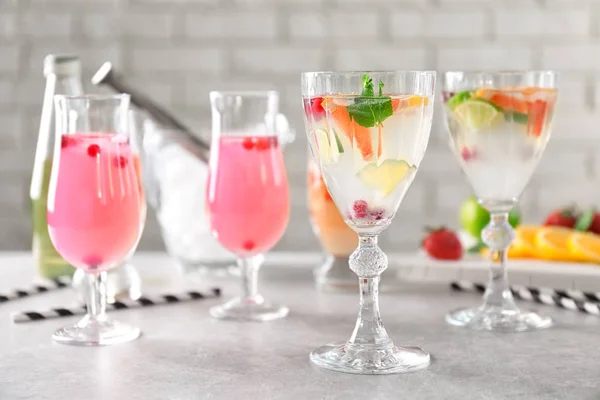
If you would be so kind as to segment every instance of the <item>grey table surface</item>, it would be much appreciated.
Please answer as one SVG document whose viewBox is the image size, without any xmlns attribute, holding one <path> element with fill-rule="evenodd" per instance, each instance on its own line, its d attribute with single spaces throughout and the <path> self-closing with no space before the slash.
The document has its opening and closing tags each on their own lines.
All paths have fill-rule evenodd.
<svg viewBox="0 0 600 400">
<path fill-rule="evenodd" d="M 311 350 L 325 343 L 347 340 L 353 328 L 358 304 L 358 293 L 338 294 L 317 293 L 313 284 L 310 265 L 316 257 L 289 255 L 273 256 L 263 271 L 260 287 L 267 298 L 287 304 L 292 311 L 287 319 L 268 323 L 240 323 L 214 320 L 208 314 L 208 308 L 222 300 L 206 300 L 110 313 L 112 318 L 138 325 L 144 336 L 133 342 L 109 347 L 81 348 L 52 343 L 50 336 L 59 326 L 77 321 L 74 317 L 19 324 L 10 323 L 10 313 L 19 310 L 38 310 L 73 303 L 73 292 L 69 289 L 0 304 L 0 397 L 0 399 L 84 399 L 88 400 L 211 399 L 412 399 L 600 399 L 600 364 L 595 356 L 600 342 L 600 318 L 542 306 L 538 309 L 555 318 L 556 326 L 544 331 L 515 334 L 494 334 L 468 331 L 446 325 L 442 316 L 450 308 L 478 303 L 478 295 L 451 293 L 446 286 L 403 285 L 382 295 L 382 315 L 388 331 L 397 344 L 421 346 L 433 355 L 430 369 L 409 374 L 378 376 L 349 375 L 318 369 L 310 364 L 308 355 Z M 165 255 L 146 253 L 135 257 L 134 262 L 142 270 L 148 292 L 152 292 L 216 284 L 223 287 L 225 298 L 237 294 L 236 279 L 205 280 L 179 276 Z M 32 282 L 33 266 L 28 254 L 0 253 L 2 288 L 7 289 Z"/>
</svg>

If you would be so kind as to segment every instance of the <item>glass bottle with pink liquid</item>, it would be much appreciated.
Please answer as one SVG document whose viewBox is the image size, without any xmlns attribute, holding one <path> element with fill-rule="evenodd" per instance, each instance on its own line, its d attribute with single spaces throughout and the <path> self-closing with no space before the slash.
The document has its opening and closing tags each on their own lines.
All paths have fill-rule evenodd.
<svg viewBox="0 0 600 400">
<path fill-rule="evenodd" d="M 290 206 L 288 182 L 281 148 L 277 138 L 276 119 L 278 112 L 278 94 L 274 91 L 253 92 L 210 92 L 212 112 L 212 141 L 207 188 L 207 210 L 212 233 L 222 246 L 236 255 L 242 278 L 242 295 L 210 310 L 212 317 L 242 320 L 266 321 L 286 317 L 289 308 L 267 302 L 257 291 L 257 273 L 263 259 L 261 255 L 272 248 L 284 234 L 289 218 Z"/>
<path fill-rule="evenodd" d="M 120 322 L 108 320 L 105 313 L 106 303 L 106 271 L 117 266 L 125 260 L 135 246 L 140 236 L 143 201 L 140 195 L 140 183 L 133 154 L 129 143 L 128 126 L 129 95 L 123 94 L 114 96 L 55 96 L 55 103 L 57 126 L 57 137 L 49 191 L 47 217 L 50 237 L 59 254 L 72 265 L 85 271 L 87 315 L 76 324 L 62 328 L 54 333 L 53 339 L 60 343 L 78 345 L 106 345 L 129 341 L 138 337 L 141 331 L 137 328 Z"/>
</svg>

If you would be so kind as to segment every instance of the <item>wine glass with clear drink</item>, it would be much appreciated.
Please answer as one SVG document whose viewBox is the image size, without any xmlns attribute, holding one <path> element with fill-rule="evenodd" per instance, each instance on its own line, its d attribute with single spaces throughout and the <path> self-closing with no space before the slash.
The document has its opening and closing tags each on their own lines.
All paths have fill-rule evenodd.
<svg viewBox="0 0 600 400">
<path fill-rule="evenodd" d="M 125 342 L 137 338 L 141 332 L 138 328 L 108 319 L 105 314 L 106 300 L 106 271 L 119 265 L 130 253 L 138 241 L 141 228 L 142 202 L 140 191 L 139 175 L 136 171 L 128 134 L 128 117 L 129 95 L 123 94 L 114 96 L 55 96 L 57 131 L 54 162 L 51 175 L 47 215 L 50 237 L 59 254 L 72 265 L 85 271 L 87 314 L 78 324 L 65 327 L 54 333 L 53 339 L 61 343 L 79 345 L 105 345 Z"/>
<path fill-rule="evenodd" d="M 272 248 L 284 234 L 289 219 L 290 205 L 288 182 L 276 125 L 276 117 L 278 113 L 278 94 L 274 90 L 253 92 L 210 92 L 212 111 L 212 140 L 207 187 L 207 199 L 209 218 L 212 233 L 222 246 L 237 256 L 242 282 L 242 295 L 210 310 L 212 316 L 217 318 L 241 320 L 267 321 L 285 317 L 288 313 L 288 308 L 267 302 L 258 292 L 257 285 L 258 270 L 263 260 L 262 254 Z"/>
<path fill-rule="evenodd" d="M 353 334 L 347 342 L 323 346 L 312 352 L 309 359 L 318 366 L 341 372 L 364 374 L 385 374 L 413 371 L 427 367 L 430 362 L 430 355 L 420 348 L 396 346 L 387 334 L 380 316 L 378 298 L 380 275 L 388 266 L 387 256 L 378 246 L 378 235 L 389 226 L 412 182 L 424 155 L 429 138 L 433 111 L 435 72 L 425 71 L 401 71 L 397 72 L 319 72 L 302 74 L 302 93 L 304 105 L 306 131 L 312 154 L 319 167 L 324 182 L 337 208 L 348 226 L 358 233 L 358 247 L 349 257 L 349 267 L 358 277 L 360 296 L 360 310 Z"/>
<path fill-rule="evenodd" d="M 491 213 L 491 221 L 481 232 L 481 240 L 490 248 L 493 260 L 490 277 L 482 306 L 451 311 L 446 318 L 448 323 L 477 330 L 516 332 L 549 327 L 552 323 L 551 319 L 532 312 L 521 311 L 517 306 L 510 290 L 506 270 L 507 250 L 516 235 L 508 220 L 508 213 L 517 203 L 528 183 L 543 153 L 549 139 L 557 96 L 556 83 L 556 73 L 549 71 L 520 71 L 484 72 L 448 72 L 444 74 L 442 88 L 447 125 L 452 149 L 480 204 Z"/>
</svg>

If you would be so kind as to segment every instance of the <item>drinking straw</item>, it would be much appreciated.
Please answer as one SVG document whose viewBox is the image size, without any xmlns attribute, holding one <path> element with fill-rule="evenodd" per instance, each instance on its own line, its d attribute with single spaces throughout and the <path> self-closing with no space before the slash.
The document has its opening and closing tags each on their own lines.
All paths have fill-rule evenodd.
<svg viewBox="0 0 600 400">
<path fill-rule="evenodd" d="M 106 305 L 106 311 L 113 311 L 126 309 L 143 308 L 166 304 L 171 304 L 195 300 L 215 298 L 220 297 L 221 293 L 221 288 L 211 288 L 208 292 L 190 291 L 177 294 L 164 294 L 148 296 L 143 296 L 136 300 L 125 299 Z M 40 311 L 23 311 L 12 313 L 12 322 L 19 323 L 43 320 L 71 316 L 82 315 L 86 313 L 86 306 L 74 306 L 67 308 L 56 308 Z"/>
</svg>

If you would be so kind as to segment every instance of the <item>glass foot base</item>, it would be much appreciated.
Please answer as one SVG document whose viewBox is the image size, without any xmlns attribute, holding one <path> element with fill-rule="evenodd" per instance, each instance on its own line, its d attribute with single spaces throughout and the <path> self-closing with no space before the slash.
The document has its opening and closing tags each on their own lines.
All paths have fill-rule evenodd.
<svg viewBox="0 0 600 400">
<path fill-rule="evenodd" d="M 141 333 L 139 328 L 123 323 L 116 321 L 89 321 L 86 316 L 82 321 L 76 324 L 59 329 L 52 336 L 53 340 L 62 344 L 82 346 L 97 346 L 118 344 L 131 341 L 137 339 Z"/>
<path fill-rule="evenodd" d="M 310 354 L 310 360 L 319 367 L 340 372 L 359 374 L 387 374 L 413 372 L 430 366 L 430 355 L 422 349 L 415 347 L 397 347 L 393 345 L 381 346 L 368 346 L 345 343 L 337 345 L 328 345 L 318 348 Z"/>
<path fill-rule="evenodd" d="M 518 310 L 514 310 L 488 307 L 481 307 L 479 308 L 469 308 L 452 311 L 446 315 L 446 321 L 452 325 L 464 327 L 475 330 L 481 330 L 499 332 L 519 332 L 547 328 L 551 326 L 552 322 L 551 318 L 541 316 L 534 312 L 523 312 Z"/>
<path fill-rule="evenodd" d="M 274 320 L 286 317 L 290 311 L 286 306 L 281 306 L 268 303 L 261 299 L 252 301 L 244 300 L 241 298 L 235 298 L 222 305 L 210 308 L 210 315 L 219 319 L 226 319 L 244 321 L 257 321 L 261 322 Z"/>
</svg>

